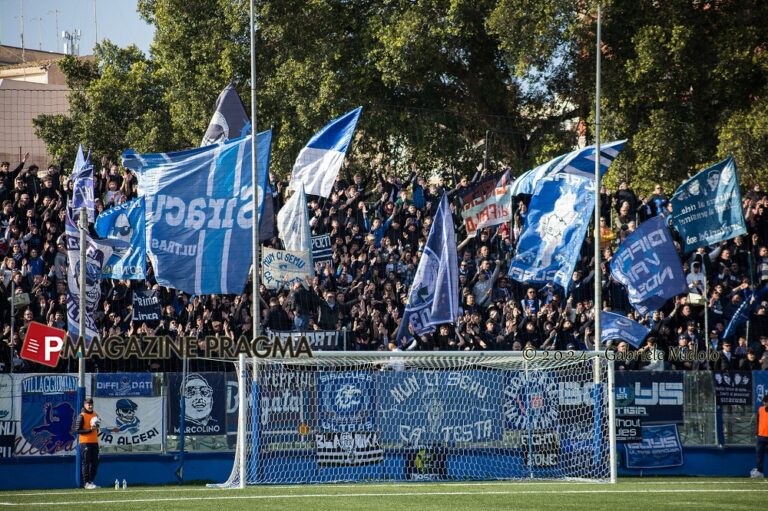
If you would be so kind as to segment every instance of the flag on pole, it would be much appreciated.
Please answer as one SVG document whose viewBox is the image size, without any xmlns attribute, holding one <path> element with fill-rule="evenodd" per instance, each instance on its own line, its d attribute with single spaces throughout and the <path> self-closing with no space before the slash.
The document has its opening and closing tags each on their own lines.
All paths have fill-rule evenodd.
<svg viewBox="0 0 768 511">
<path fill-rule="evenodd" d="M 79 144 L 72 175 L 73 183 L 74 184 L 72 206 L 74 210 L 78 210 L 82 208 L 86 208 L 89 222 L 94 222 L 94 190 L 93 167 L 90 163 L 90 152 L 87 159 L 83 154 L 82 145 Z"/>
<path fill-rule="evenodd" d="M 687 292 L 688 288 L 682 266 L 664 217 L 659 215 L 644 222 L 620 245 L 610 263 L 610 269 L 612 277 L 627 288 L 629 301 L 638 312 L 644 315 L 659 309 L 671 298 Z"/>
<path fill-rule="evenodd" d="M 675 192 L 671 200 L 673 211 L 673 225 L 682 237 L 685 252 L 719 243 L 747 233 L 744 217 L 736 165 L 732 156 L 728 158 L 700 172 L 681 185 Z"/>
<path fill-rule="evenodd" d="M 730 320 L 723 334 L 723 340 L 728 339 L 736 334 L 737 329 L 748 322 L 750 314 L 750 304 L 752 297 L 752 291 L 745 293 L 743 300 Z"/>
<path fill-rule="evenodd" d="M 298 191 L 302 183 L 307 194 L 329 197 L 330 193 L 354 133 L 362 108 L 358 107 L 342 116 L 331 121 L 313 136 L 299 154 L 293 168 L 290 184 L 291 189 Z"/>
<path fill-rule="evenodd" d="M 202 146 L 225 142 L 231 139 L 243 137 L 251 133 L 251 123 L 241 99 L 234 85 L 230 84 L 221 92 L 216 101 L 214 113 L 201 143 Z"/>
<path fill-rule="evenodd" d="M 313 266 L 311 262 L 312 247 L 311 232 L 309 224 L 306 196 L 302 185 L 299 191 L 295 192 L 280 210 L 277 215 L 277 224 L 280 238 L 283 242 L 285 250 L 307 253 L 310 262 L 309 267 L 309 273 L 310 277 L 314 275 Z"/>
<path fill-rule="evenodd" d="M 257 134 L 258 165 L 258 183 L 252 183 L 250 135 L 220 144 L 171 153 L 137 154 L 130 150 L 123 153 L 123 165 L 137 172 L 139 194 L 145 196 L 147 249 L 158 284 L 194 294 L 239 294 L 243 292 L 253 257 L 251 246 L 254 204 L 262 211 L 270 153 L 271 130 Z"/>
<path fill-rule="evenodd" d="M 629 343 L 635 348 L 639 348 L 641 344 L 650 331 L 647 327 L 622 315 L 606 311 L 602 311 L 600 315 L 601 319 L 601 342 L 604 344 L 613 339 L 620 339 Z"/>
<path fill-rule="evenodd" d="M 396 338 L 400 339 L 409 335 L 409 325 L 413 325 L 415 333 L 420 335 L 432 331 L 437 324 L 456 321 L 459 315 L 458 266 L 454 225 L 447 194 L 443 194 L 441 201 L 434 218 L 414 279 Z"/>
</svg>

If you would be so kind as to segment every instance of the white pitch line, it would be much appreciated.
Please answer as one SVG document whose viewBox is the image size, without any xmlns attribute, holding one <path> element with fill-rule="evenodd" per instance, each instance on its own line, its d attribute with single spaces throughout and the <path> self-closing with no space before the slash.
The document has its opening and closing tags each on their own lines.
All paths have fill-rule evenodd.
<svg viewBox="0 0 768 511">
<path fill-rule="evenodd" d="M 158 502 L 198 501 L 221 500 L 267 500 L 313 498 L 355 498 L 419 496 L 465 496 L 488 495 L 507 495 L 578 494 L 611 494 L 664 493 L 668 494 L 677 493 L 744 493 L 745 491 L 759 493 L 768 493 L 768 488 L 756 490 L 732 489 L 692 489 L 668 489 L 588 490 L 562 490 L 547 492 L 530 490 L 518 491 L 498 491 L 472 492 L 465 491 L 453 492 L 402 492 L 380 493 L 326 494 L 257 495 L 227 495 L 211 497 L 183 497 L 173 498 L 102 500 L 51 502 L 0 502 L 0 506 L 57 506 L 87 503 L 90 505 L 95 504 L 120 504 Z"/>
<path fill-rule="evenodd" d="M 588 485 L 607 485 L 611 483 L 599 483 L 586 481 L 481 481 L 477 482 L 407 482 L 406 487 L 436 486 L 458 487 L 493 486 L 542 486 L 546 488 L 557 485 L 579 486 Z M 760 482 L 750 479 L 732 480 L 725 478 L 707 480 L 686 480 L 682 479 L 673 481 L 633 481 L 629 480 L 619 481 L 618 484 L 649 485 L 655 486 L 664 485 L 710 485 L 724 482 L 730 485 L 737 484 L 760 484 Z M 135 487 L 130 489 L 130 493 L 155 493 L 194 492 L 236 491 L 240 488 L 217 488 L 178 486 L 168 485 L 168 486 L 148 488 Z M 72 489 L 59 491 L 0 492 L 0 497 L 64 495 L 77 495 L 83 493 L 84 489 Z M 318 483 L 313 486 L 320 487 L 326 486 L 330 488 L 374 488 L 402 486 L 400 483 L 392 482 L 390 483 L 364 483 L 352 484 Z M 252 489 L 258 488 L 262 490 L 294 489 L 300 485 L 252 485 L 247 488 Z M 88 491 L 88 495 L 107 494 L 115 495 L 115 490 L 105 487 L 100 490 Z"/>
</svg>

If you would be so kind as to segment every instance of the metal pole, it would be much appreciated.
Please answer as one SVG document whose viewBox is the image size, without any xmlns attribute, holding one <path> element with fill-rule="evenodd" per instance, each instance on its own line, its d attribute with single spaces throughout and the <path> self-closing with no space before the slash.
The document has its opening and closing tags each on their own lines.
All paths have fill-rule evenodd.
<svg viewBox="0 0 768 511">
<path fill-rule="evenodd" d="M 251 139 L 252 161 L 252 184 L 254 188 L 254 208 L 252 232 L 253 271 L 252 278 L 252 292 L 253 306 L 252 329 L 254 339 L 259 336 L 260 316 L 260 305 L 259 296 L 260 280 L 259 276 L 260 266 L 259 235 L 258 171 L 257 136 L 256 80 L 256 39 L 255 1 L 250 0 L 250 44 L 251 84 L 251 118 L 252 128 Z M 239 487 L 244 489 L 247 481 L 247 455 L 246 451 L 247 421 L 246 396 L 247 386 L 245 385 L 246 371 L 245 356 L 239 356 L 240 368 L 239 382 L 240 380 L 238 425 Z M 254 363 L 253 385 L 256 386 L 256 368 Z"/>
<path fill-rule="evenodd" d="M 98 44 L 99 40 L 98 39 L 98 32 L 97 15 L 97 11 L 96 0 L 93 0 L 94 23 L 95 35 L 95 44 Z"/>
<path fill-rule="evenodd" d="M 12 375 L 14 368 L 14 363 L 15 347 L 13 344 L 14 333 L 15 327 L 15 282 L 13 278 L 13 273 L 11 273 L 11 308 L 10 329 L 10 333 L 9 344 L 11 348 L 10 367 L 10 372 Z"/>
<path fill-rule="evenodd" d="M 600 187 L 601 183 L 600 168 L 601 159 L 600 144 L 600 101 L 601 79 L 601 5 L 598 1 L 597 8 L 596 68 L 595 124 L 595 172 L 594 195 L 595 199 L 594 214 L 594 308 L 594 333 L 595 337 L 594 348 L 596 352 L 600 352 L 601 342 L 601 334 L 602 280 L 600 262 L 601 258 L 600 243 Z M 595 364 L 595 383 L 599 383 L 599 365 Z"/>
<path fill-rule="evenodd" d="M 483 166 L 482 170 L 484 174 L 487 170 L 488 166 L 488 151 L 489 139 L 491 131 L 490 130 L 486 130 L 484 144 Z"/>
<path fill-rule="evenodd" d="M 707 356 L 707 360 L 709 360 L 709 356 L 711 349 L 709 335 L 708 301 L 708 294 L 707 273 L 705 261 L 706 254 L 701 254 L 701 271 L 703 276 L 704 296 L 704 327 L 705 331 L 704 336 Z M 710 364 L 707 361 L 707 366 Z"/>
<path fill-rule="evenodd" d="M 24 63 L 26 62 L 25 55 L 24 26 L 24 17 L 23 4 L 24 4 L 23 0 L 20 0 L 20 38 L 22 54 L 22 62 Z"/>
<path fill-rule="evenodd" d="M 80 253 L 79 274 L 79 282 L 78 284 L 80 293 L 79 298 L 79 334 L 85 341 L 86 335 L 87 282 L 86 280 L 87 264 L 87 240 L 88 220 L 86 208 L 81 208 L 79 218 L 79 244 Z M 78 351 L 78 378 L 77 409 L 79 413 L 84 404 L 85 398 L 85 364 L 84 353 Z M 80 457 L 79 440 L 78 435 L 78 445 L 76 453 L 75 476 L 77 487 L 81 485 Z"/>
<path fill-rule="evenodd" d="M 616 483 L 617 479 L 616 441 L 615 426 L 615 395 L 614 391 L 615 381 L 615 375 L 614 371 L 615 367 L 612 361 L 608 360 L 606 362 L 607 365 L 608 391 L 608 422 L 609 444 L 610 478 L 610 483 Z"/>
</svg>

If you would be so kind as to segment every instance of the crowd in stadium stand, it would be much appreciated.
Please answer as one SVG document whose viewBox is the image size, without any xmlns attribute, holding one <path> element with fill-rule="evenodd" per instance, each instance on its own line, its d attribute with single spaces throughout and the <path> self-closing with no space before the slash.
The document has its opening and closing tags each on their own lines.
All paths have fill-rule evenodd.
<svg viewBox="0 0 768 511">
<path fill-rule="evenodd" d="M 457 208 L 458 192 L 478 179 L 461 178 L 453 187 L 442 179 L 431 181 L 415 172 L 402 181 L 387 169 L 373 169 L 368 177 L 357 173 L 348 180 L 339 177 L 330 198 L 308 197 L 312 234 L 331 234 L 334 263 L 319 267 L 313 280 L 275 291 L 261 287 L 262 328 L 273 331 L 346 330 L 349 350 L 594 350 L 593 297 L 593 237 L 588 233 L 567 297 L 555 285 L 534 286 L 516 282 L 506 275 L 526 214 L 528 197 L 516 197 L 514 222 L 481 230 L 476 237 L 467 238 Z M 750 287 L 756 289 L 768 283 L 768 196 L 757 184 L 742 196 L 748 234 L 691 255 L 681 254 L 691 294 L 677 297 L 660 310 L 639 318 L 628 302 L 626 290 L 611 277 L 608 263 L 618 244 L 643 221 L 657 214 L 670 215 L 669 191 L 658 185 L 652 195 L 639 197 L 623 182 L 615 192 L 602 189 L 600 244 L 604 309 L 620 312 L 652 329 L 639 351 L 654 354 L 646 360 L 615 361 L 617 369 L 768 369 L 768 301 L 754 306 L 748 326 L 742 326 L 731 339 L 723 339 L 724 330 Z M 0 345 L 0 372 L 35 372 L 49 369 L 18 357 L 28 324 L 35 321 L 66 329 L 67 267 L 64 228 L 65 207 L 72 194 L 72 184 L 54 164 L 43 171 L 25 159 L 14 166 L 4 162 L 0 168 L 0 253 L 4 254 L 1 309 L 3 341 Z M 192 296 L 156 285 L 149 264 L 147 280 L 102 280 L 102 301 L 95 319 L 102 336 L 182 335 L 202 337 L 208 335 L 251 336 L 251 283 L 240 296 Z M 450 192 L 458 243 L 461 316 L 455 324 L 440 325 L 432 334 L 395 339 L 409 290 L 441 195 Z M 94 181 L 97 213 L 136 196 L 136 177 L 104 158 L 95 165 Z M 162 319 L 155 324 L 133 322 L 131 309 L 133 289 L 158 289 L 162 303 Z M 157 371 L 171 369 L 167 361 L 89 361 L 88 371 L 125 370 Z M 703 350 L 716 344 L 719 356 L 714 362 L 672 360 L 671 350 Z M 16 308 L 12 337 L 9 298 L 12 291 L 29 294 L 30 304 Z M 287 185 L 273 177 L 275 212 L 282 206 Z M 611 343 L 611 350 L 635 351 L 623 341 Z M 74 361 L 62 361 L 57 370 L 72 371 Z M 276 237 L 265 244 L 279 249 L 281 243 Z M 709 315 L 709 332 L 704 330 L 704 311 Z M 704 273 L 707 277 L 707 294 L 704 298 Z"/>
</svg>

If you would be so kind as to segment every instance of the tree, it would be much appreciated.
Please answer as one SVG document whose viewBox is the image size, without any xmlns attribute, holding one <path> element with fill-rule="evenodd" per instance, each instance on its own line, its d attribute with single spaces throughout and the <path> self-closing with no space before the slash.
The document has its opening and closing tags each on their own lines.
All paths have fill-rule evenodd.
<svg viewBox="0 0 768 511">
<path fill-rule="evenodd" d="M 94 59 L 80 59 L 68 56 L 59 63 L 70 87 L 68 115 L 42 115 L 34 120 L 37 135 L 46 142 L 49 152 L 56 158 L 73 160 L 76 147 L 80 142 L 95 154 L 106 155 L 114 161 L 118 161 L 120 153 L 130 146 L 140 151 L 165 150 L 170 147 L 171 133 L 169 129 L 168 111 L 161 94 L 162 86 L 158 81 L 153 63 L 135 46 L 122 49 L 106 40 L 96 46 Z"/>
</svg>

